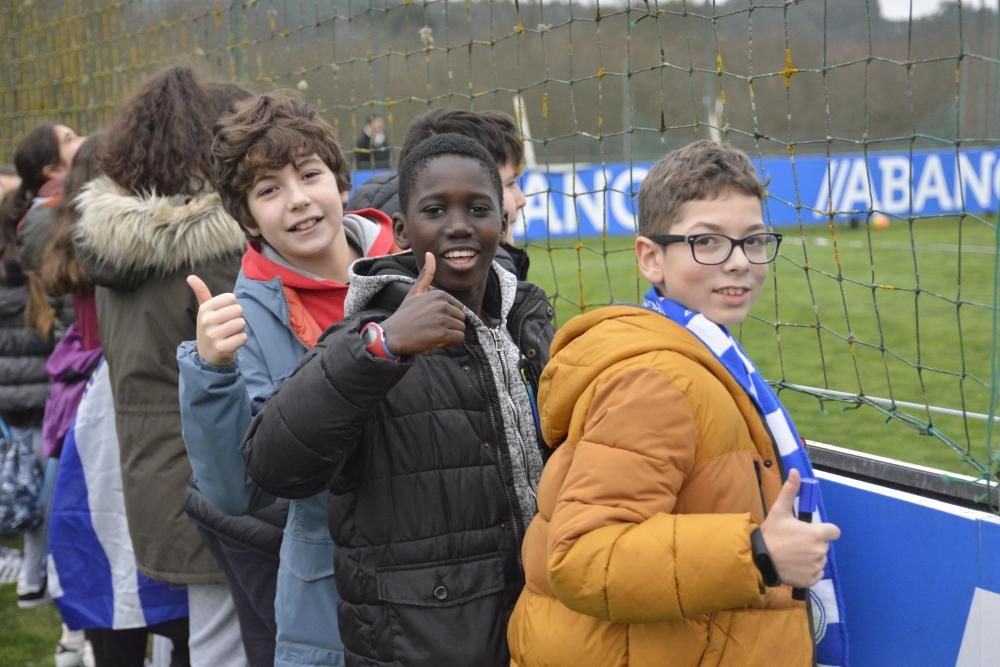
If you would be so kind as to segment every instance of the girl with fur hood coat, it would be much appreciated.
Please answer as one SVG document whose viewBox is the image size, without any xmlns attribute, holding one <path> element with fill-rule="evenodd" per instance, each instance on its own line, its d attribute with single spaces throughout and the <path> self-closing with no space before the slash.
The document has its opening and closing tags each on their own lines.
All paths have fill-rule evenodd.
<svg viewBox="0 0 1000 667">
<path fill-rule="evenodd" d="M 189 68 L 173 67 L 147 81 L 134 98 L 126 103 L 108 132 L 100 159 L 104 175 L 90 182 L 78 197 L 79 220 L 74 239 L 78 259 L 96 289 L 97 316 L 113 394 L 128 528 L 139 570 L 152 579 L 188 586 L 191 664 L 218 667 L 247 664 L 233 603 L 217 563 L 185 511 L 185 497 L 192 474 L 182 438 L 174 351 L 180 342 L 194 337 L 198 304 L 184 280 L 192 271 L 201 276 L 214 292 L 232 290 L 245 242 L 241 227 L 227 214 L 209 184 L 211 129 L 217 118 L 250 93 L 232 84 L 201 84 Z"/>
</svg>

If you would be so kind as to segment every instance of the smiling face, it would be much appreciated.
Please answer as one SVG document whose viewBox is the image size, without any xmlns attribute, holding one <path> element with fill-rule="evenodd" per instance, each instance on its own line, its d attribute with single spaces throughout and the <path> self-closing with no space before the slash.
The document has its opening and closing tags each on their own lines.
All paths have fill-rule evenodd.
<svg viewBox="0 0 1000 667">
<path fill-rule="evenodd" d="M 433 285 L 453 295 L 474 312 L 479 314 L 490 269 L 500 239 L 505 230 L 503 209 L 497 190 L 484 165 L 474 158 L 445 154 L 433 158 L 424 165 L 414 181 L 405 210 L 395 215 L 394 224 L 397 246 L 413 250 L 418 266 L 422 269 L 424 253 L 430 251 L 435 255 L 436 269 Z"/>
<path fill-rule="evenodd" d="M 301 158 L 278 169 L 268 169 L 262 172 L 247 192 L 247 205 L 257 227 L 250 230 L 251 235 L 261 237 L 289 263 L 322 276 L 326 276 L 335 257 L 338 244 L 347 246 L 342 226 L 343 210 L 337 180 L 332 171 L 316 154 Z"/>
<path fill-rule="evenodd" d="M 731 326 L 741 323 L 758 297 L 768 271 L 767 264 L 751 264 L 740 248 L 734 248 L 726 262 L 716 265 L 705 265 L 695 262 L 689 243 L 679 242 L 661 246 L 640 235 L 636 241 L 636 252 L 640 270 L 644 277 L 657 288 L 660 294 L 704 315 L 717 324 Z M 765 231 L 760 200 L 756 197 L 729 190 L 721 193 L 717 198 L 689 201 L 680 208 L 678 221 L 669 227 L 669 234 L 688 235 L 703 233 L 717 233 L 738 239 Z"/>
</svg>

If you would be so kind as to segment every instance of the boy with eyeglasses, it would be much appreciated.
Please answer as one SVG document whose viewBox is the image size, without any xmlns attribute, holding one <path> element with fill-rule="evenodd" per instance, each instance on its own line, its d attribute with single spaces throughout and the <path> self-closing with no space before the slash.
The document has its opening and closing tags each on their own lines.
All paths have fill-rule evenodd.
<svg viewBox="0 0 1000 667">
<path fill-rule="evenodd" d="M 639 236 L 634 244 L 640 272 L 652 284 L 643 307 L 613 306 L 575 317 L 557 333 L 540 385 L 539 405 L 543 438 L 555 450 L 543 472 L 537 496 L 539 512 L 528 529 L 522 550 L 527 582 L 507 630 L 514 664 L 520 667 L 559 665 L 681 666 L 706 664 L 747 667 L 779 664 L 796 667 L 846 664 L 846 639 L 829 544 L 839 537 L 839 528 L 818 518 L 810 524 L 797 520 L 792 509 L 802 478 L 812 477 L 808 460 L 787 413 L 728 330 L 748 317 L 782 238 L 766 229 L 762 216 L 763 187 L 746 155 L 731 146 L 699 141 L 666 155 L 649 173 L 639 191 Z M 813 638 L 806 604 L 797 597 L 808 597 L 827 623 L 825 636 Z M 793 587 L 810 589 L 807 596 L 793 594 Z"/>
</svg>

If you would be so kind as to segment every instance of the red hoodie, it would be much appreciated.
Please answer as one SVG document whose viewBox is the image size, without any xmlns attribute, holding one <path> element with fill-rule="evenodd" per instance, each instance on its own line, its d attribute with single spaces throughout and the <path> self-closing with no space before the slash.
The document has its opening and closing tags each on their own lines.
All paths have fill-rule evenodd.
<svg viewBox="0 0 1000 667">
<path fill-rule="evenodd" d="M 270 281 L 276 277 L 280 278 L 289 308 L 289 323 L 294 334 L 308 348 L 313 347 L 321 334 L 330 326 L 342 320 L 344 315 L 344 303 L 349 285 L 335 281 L 311 278 L 267 258 L 251 244 L 242 257 L 242 269 L 247 278 L 260 281 Z M 368 257 L 386 255 L 400 250 L 394 243 L 391 218 L 375 208 L 349 212 L 377 223 L 380 227 L 377 237 L 364 254 Z"/>
</svg>

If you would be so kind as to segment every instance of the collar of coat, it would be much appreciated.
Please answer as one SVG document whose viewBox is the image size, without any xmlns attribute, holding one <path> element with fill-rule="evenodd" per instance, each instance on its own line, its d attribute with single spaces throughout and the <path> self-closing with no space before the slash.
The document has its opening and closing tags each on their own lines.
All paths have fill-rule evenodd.
<svg viewBox="0 0 1000 667">
<path fill-rule="evenodd" d="M 539 403 L 544 441 L 554 448 L 569 439 L 579 439 L 585 421 L 574 417 L 574 410 L 580 397 L 592 390 L 593 382 L 612 366 L 651 352 L 672 352 L 693 360 L 713 374 L 733 393 L 742 392 L 738 384 L 706 346 L 684 327 L 659 314 L 638 306 L 628 305 L 615 305 L 596 309 L 572 318 L 557 331 L 551 346 L 551 358 L 544 370 L 540 382 Z"/>
<path fill-rule="evenodd" d="M 238 223 L 226 213 L 217 194 L 213 192 L 189 198 L 180 196 L 166 197 L 150 193 L 137 195 L 122 188 L 105 175 L 88 183 L 75 200 L 81 215 L 75 232 L 74 243 L 82 263 L 99 266 L 105 280 L 97 282 L 131 282 L 137 277 L 164 276 L 224 257 L 242 253 L 246 244 L 246 238 Z"/>
</svg>

